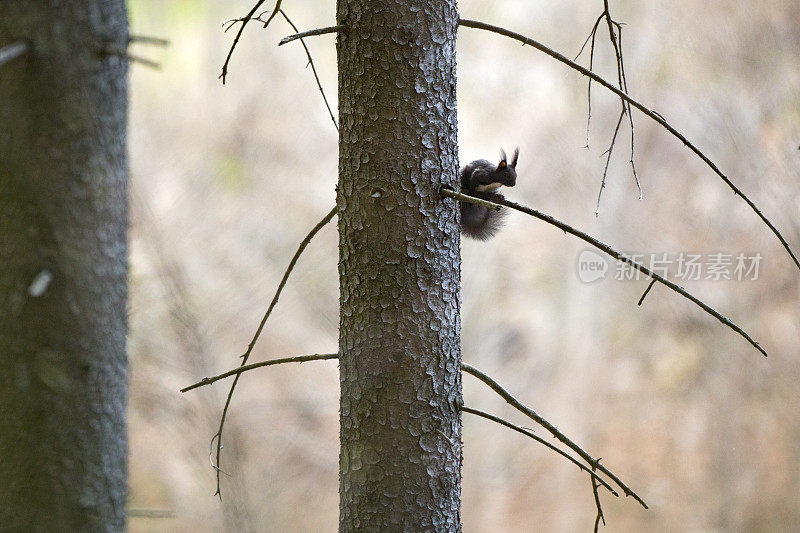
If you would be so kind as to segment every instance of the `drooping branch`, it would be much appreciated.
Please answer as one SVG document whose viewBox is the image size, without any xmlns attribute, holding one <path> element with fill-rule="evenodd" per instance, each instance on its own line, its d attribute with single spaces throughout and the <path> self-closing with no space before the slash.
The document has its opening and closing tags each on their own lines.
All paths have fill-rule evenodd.
<svg viewBox="0 0 800 533">
<path fill-rule="evenodd" d="M 532 409 L 523 404 L 507 391 L 493 379 L 476 368 L 466 363 L 462 363 L 462 370 L 474 376 L 488 386 L 513 407 L 547 430 L 558 440 L 578 454 L 587 464 L 603 473 L 611 479 L 622 489 L 626 496 L 631 496 L 645 508 L 648 508 L 647 504 L 631 489 L 614 474 L 600 463 L 599 459 L 595 459 L 541 416 Z"/>
<path fill-rule="evenodd" d="M 338 354 L 333 353 L 327 354 L 317 354 L 298 356 L 270 360 L 244 365 L 218 375 L 211 377 L 207 377 L 193 384 L 181 389 L 180 392 L 184 393 L 203 386 L 210 385 L 222 379 L 235 375 L 237 376 L 244 372 L 257 368 L 287 363 L 301 363 L 310 361 L 323 360 L 338 359 Z"/>
<path fill-rule="evenodd" d="M 31 46 L 25 41 L 19 41 L 0 48 L 0 67 L 23 55 L 29 52 Z"/>
<path fill-rule="evenodd" d="M 742 198 L 745 202 L 761 219 L 779 240 L 799 270 L 800 262 L 781 233 L 753 202 L 735 185 L 725 173 L 698 148 L 682 134 L 671 125 L 658 113 L 651 110 L 603 78 L 548 47 L 530 38 L 504 28 L 478 21 L 463 19 L 459 19 L 459 25 L 499 34 L 526 44 L 542 52 L 597 82 L 634 107 L 667 130 L 671 134 L 679 140 L 701 159 L 715 174 L 723 180 L 734 193 Z"/>
<path fill-rule="evenodd" d="M 581 470 L 587 473 L 594 482 L 598 483 L 609 490 L 614 496 L 618 496 L 618 492 L 611 487 L 605 480 L 600 477 L 591 469 L 587 467 L 565 452 L 547 441 L 528 430 L 520 426 L 514 424 L 494 415 L 475 409 L 463 405 L 461 411 L 481 417 L 499 424 L 531 438 L 562 456 L 577 466 Z"/>
<path fill-rule="evenodd" d="M 337 207 L 334 207 L 324 218 L 317 223 L 301 242 L 286 270 L 273 298 L 245 352 L 241 357 L 242 361 L 240 367 L 245 366 L 260 335 L 279 298 L 282 291 L 290 275 L 300 256 L 313 238 L 323 227 L 329 223 L 337 212 Z M 220 420 L 218 431 L 215 436 L 217 444 L 216 449 L 216 456 L 217 488 L 215 495 L 221 496 L 220 464 L 222 444 L 222 435 L 227 414 L 233 395 L 241 373 L 236 373 L 227 397 Z"/>
<path fill-rule="evenodd" d="M 302 37 L 297 37 L 299 38 L 308 58 L 308 64 L 311 68 L 317 84 L 320 93 L 336 130 L 339 131 L 339 127 L 333 111 L 328 101 L 317 72 L 309 49 Z M 296 33 L 300 30 L 296 27 L 282 9 L 279 11 L 286 21 L 293 29 Z M 282 40 L 280 44 L 284 44 Z"/>
<path fill-rule="evenodd" d="M 767 353 L 754 339 L 736 324 L 676 284 L 653 272 L 649 269 L 591 236 L 551 216 L 534 209 L 506 200 L 498 200 L 495 205 L 505 206 L 537 218 L 562 230 L 586 242 L 617 260 L 626 264 L 664 285 L 688 299 L 741 336 L 766 357 Z M 460 201 L 464 201 L 477 204 L 476 198 L 460 193 L 456 193 L 450 189 L 442 188 L 440 194 Z M 485 199 L 480 202 L 486 203 Z"/>
<path fill-rule="evenodd" d="M 587 44 L 591 41 L 589 56 L 589 71 L 593 70 L 596 36 L 600 24 L 605 18 L 607 25 L 609 38 L 614 49 L 617 71 L 617 86 L 622 92 L 628 93 L 622 48 L 622 26 L 611 17 L 608 0 L 604 0 L 604 10 L 596 20 L 589 35 L 580 50 L 575 60 L 581 55 Z M 622 120 L 627 114 L 631 133 L 630 152 L 630 161 L 633 177 L 639 193 L 639 201 L 643 198 L 641 186 L 639 182 L 635 164 L 635 133 L 632 115 L 629 102 L 620 98 L 621 108 L 619 118 L 608 148 L 604 153 L 606 161 L 598 195 L 595 214 L 599 216 L 599 207 L 602 194 L 606 181 L 610 162 Z M 588 106 L 587 119 L 586 145 L 587 149 L 589 145 L 589 130 L 591 118 L 591 96 L 592 78 L 589 78 L 587 93 Z"/>
<path fill-rule="evenodd" d="M 298 39 L 302 39 L 306 37 L 322 35 L 332 33 L 337 33 L 346 27 L 343 25 L 336 25 L 327 27 L 310 30 L 303 32 L 296 33 L 292 35 L 285 37 L 279 42 L 279 46 L 283 45 Z M 296 27 L 294 31 L 298 31 Z"/>
</svg>

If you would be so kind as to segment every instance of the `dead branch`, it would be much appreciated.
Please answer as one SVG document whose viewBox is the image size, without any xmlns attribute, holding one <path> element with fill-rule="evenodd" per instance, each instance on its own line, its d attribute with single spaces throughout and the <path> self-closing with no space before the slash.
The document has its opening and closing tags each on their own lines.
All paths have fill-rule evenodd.
<svg viewBox="0 0 800 533">
<path fill-rule="evenodd" d="M 558 440 L 574 451 L 588 464 L 593 468 L 599 470 L 611 479 L 622 489 L 626 496 L 631 496 L 645 508 L 649 508 L 645 502 L 613 473 L 600 463 L 599 459 L 595 459 L 535 411 L 523 404 L 507 391 L 493 379 L 476 368 L 466 363 L 462 363 L 462 370 L 472 375 L 487 385 L 513 407 L 547 430 Z"/>
<path fill-rule="evenodd" d="M 180 390 L 180 392 L 184 393 L 197 388 L 212 384 L 220 380 L 234 375 L 238 376 L 242 373 L 252 369 L 286 363 L 301 363 L 311 361 L 321 360 L 338 359 L 338 354 L 333 353 L 327 354 L 316 354 L 299 356 L 276 359 L 259 362 L 241 366 L 221 374 L 211 377 L 206 377 L 199 381 Z"/>
<path fill-rule="evenodd" d="M 613 495 L 618 496 L 618 494 L 605 480 L 598 476 L 593 470 L 588 468 L 584 465 L 562 450 L 528 430 L 520 426 L 514 424 L 494 415 L 475 409 L 466 406 L 462 406 L 462 412 L 469 413 L 497 423 L 529 437 L 549 448 L 576 465 L 580 470 L 584 471 L 588 474 L 594 483 L 598 483 L 609 490 Z"/>
<path fill-rule="evenodd" d="M 602 520 L 604 527 L 606 524 L 602 507 L 599 497 L 598 490 L 598 484 L 595 478 L 591 477 L 591 481 L 594 499 L 597 512 L 594 525 L 594 533 L 598 533 L 600 521 Z"/>
<path fill-rule="evenodd" d="M 337 33 L 346 27 L 343 25 L 337 25 L 333 26 L 310 30 L 285 37 L 279 42 L 279 46 L 281 46 L 297 39 L 302 39 L 306 37 L 322 35 L 332 33 Z M 294 31 L 297 31 L 296 27 Z"/>
<path fill-rule="evenodd" d="M 337 211 L 337 207 L 335 207 L 316 224 L 301 242 L 290 262 L 279 284 L 274 296 L 245 352 L 241 357 L 242 361 L 240 367 L 245 366 L 260 335 L 279 298 L 282 291 L 290 275 L 300 256 L 314 236 L 326 225 L 330 222 Z M 221 498 L 220 471 L 220 464 L 222 444 L 222 434 L 228 410 L 241 373 L 236 373 L 227 397 L 220 420 L 220 424 L 216 435 L 217 439 L 216 455 L 217 487 L 215 494 Z"/>
<path fill-rule="evenodd" d="M 129 35 L 129 43 L 135 43 L 148 44 L 152 45 L 165 47 L 170 45 L 170 41 L 166 39 L 149 36 L 139 35 Z"/>
<path fill-rule="evenodd" d="M 19 41 L 0 48 L 0 67 L 29 52 L 31 46 L 25 41 Z"/>
<path fill-rule="evenodd" d="M 311 68 L 318 87 L 335 128 L 339 132 L 339 127 L 336 119 L 325 93 L 313 62 L 313 60 L 308 47 L 302 37 L 296 37 L 299 38 L 308 58 L 308 64 Z M 299 31 L 282 9 L 278 10 L 286 21 L 292 28 L 295 32 Z M 280 44 L 284 44 L 282 40 Z M 297 35 L 303 35 L 301 34 L 296 34 Z"/>
<path fill-rule="evenodd" d="M 159 63 L 130 53 L 124 48 L 112 43 L 107 43 L 103 48 L 102 53 L 104 57 L 112 56 L 119 57 L 127 61 L 141 64 L 155 70 L 160 70 L 161 66 Z"/>
<path fill-rule="evenodd" d="M 258 0 L 249 13 L 243 19 L 235 19 L 225 24 L 231 23 L 228 29 L 237 22 L 242 23 L 235 37 L 222 68 L 221 75 L 218 77 L 222 79 L 222 83 L 225 85 L 229 62 L 243 32 L 248 22 L 254 18 L 253 16 L 265 0 Z M 275 10 L 269 20 L 271 20 L 280 7 L 281 0 L 277 0 Z M 266 27 L 268 22 L 263 26 Z"/>
<path fill-rule="evenodd" d="M 603 78 L 548 47 L 532 39 L 504 28 L 478 21 L 463 19 L 459 19 L 459 25 L 496 33 L 529 45 L 597 82 L 624 100 L 657 123 L 678 139 L 694 153 L 725 182 L 734 193 L 742 198 L 747 204 L 761 219 L 779 240 L 796 265 L 800 270 L 800 262 L 781 233 L 753 202 L 721 171 L 717 165 L 683 135 L 672 126 L 658 113 L 651 110 Z"/>
<path fill-rule="evenodd" d="M 741 328 L 724 316 L 676 284 L 651 271 L 642 265 L 591 236 L 551 216 L 536 210 L 504 199 L 497 201 L 494 205 L 505 206 L 537 218 L 562 230 L 586 242 L 617 260 L 623 262 L 685 297 L 697 305 L 706 312 L 740 335 L 766 357 L 766 351 Z M 462 201 L 478 204 L 479 199 L 453 191 L 444 187 L 439 190 L 441 195 Z M 482 200 L 480 205 L 487 203 L 493 203 Z"/>
</svg>

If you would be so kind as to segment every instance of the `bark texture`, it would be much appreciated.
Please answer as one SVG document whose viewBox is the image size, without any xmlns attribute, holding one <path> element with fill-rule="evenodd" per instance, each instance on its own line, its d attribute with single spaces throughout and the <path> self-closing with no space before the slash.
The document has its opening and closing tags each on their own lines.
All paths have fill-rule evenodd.
<svg viewBox="0 0 800 533">
<path fill-rule="evenodd" d="M 0 1 L 0 47 L 24 38 L 32 49 L 26 56 L 0 67 L 0 529 L 12 531 L 123 531 L 125 522 L 126 464 L 126 327 L 127 261 L 126 60 L 102 54 L 107 42 L 124 51 L 129 36 L 124 0 L 36 1 L 23 2 Z"/>
<path fill-rule="evenodd" d="M 340 248 L 340 376 L 341 382 L 340 531 L 460 531 L 461 406 L 459 293 L 460 277 L 459 223 L 456 203 L 439 198 L 437 191 L 442 184 L 458 190 L 455 39 L 458 19 L 455 0 L 338 0 L 337 23 L 347 27 L 338 37 L 340 123 L 341 127 L 338 195 Z"/>
</svg>

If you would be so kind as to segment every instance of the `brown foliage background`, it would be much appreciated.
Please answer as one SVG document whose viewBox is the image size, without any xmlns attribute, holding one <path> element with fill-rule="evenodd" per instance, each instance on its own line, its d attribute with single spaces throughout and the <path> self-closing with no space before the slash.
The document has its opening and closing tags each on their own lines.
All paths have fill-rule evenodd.
<svg viewBox="0 0 800 533">
<path fill-rule="evenodd" d="M 678 142 L 637 113 L 637 159 L 645 200 L 639 203 L 629 168 L 625 129 L 612 163 L 599 217 L 593 216 L 605 150 L 615 123 L 619 102 L 596 86 L 589 151 L 585 145 L 586 80 L 531 49 L 483 32 L 461 29 L 459 39 L 459 109 L 461 164 L 520 145 L 519 181 L 508 198 L 542 209 L 623 250 L 642 253 L 760 253 L 764 256 L 758 281 L 690 281 L 684 285 L 752 333 L 771 353 L 765 360 L 741 339 L 674 294 L 656 286 L 640 309 L 635 303 L 648 282 L 609 279 L 586 285 L 578 279 L 576 265 L 583 244 L 550 227 L 512 212 L 502 234 L 490 243 L 463 243 L 463 347 L 465 360 L 488 372 L 615 470 L 652 505 L 647 512 L 630 500 L 603 497 L 609 531 L 790 531 L 800 529 L 800 275 L 757 217 Z M 216 80 L 233 34 L 221 32 L 221 22 L 248 12 L 248 1 L 130 0 L 133 32 L 169 37 L 173 44 L 165 51 L 141 49 L 163 61 L 163 72 L 133 68 L 130 143 L 132 155 L 131 405 L 131 508 L 174 509 L 171 520 L 131 519 L 131 531 L 334 531 L 337 523 L 338 377 L 335 363 L 321 362 L 255 371 L 243 377 L 231 408 L 223 454 L 223 502 L 213 498 L 214 474 L 207 456 L 229 381 L 181 396 L 179 387 L 235 366 L 301 237 L 333 206 L 338 141 L 299 44 L 274 46 L 290 29 L 279 19 L 265 32 L 255 23 L 247 29 L 233 58 L 227 86 Z M 624 47 L 630 94 L 655 108 L 717 162 L 800 250 L 800 3 L 788 0 L 764 0 L 739 10 L 729 2 L 690 0 L 681 3 L 611 1 L 612 14 L 624 25 Z M 589 479 L 552 453 L 504 429 L 467 416 L 464 426 L 464 531 L 586 531 L 595 515 Z M 336 233 L 333 225 L 323 230 L 302 257 L 250 361 L 335 350 L 338 322 Z M 602 8 L 602 2 L 460 1 L 462 16 L 506 26 L 574 56 Z M 334 21 L 334 0 L 291 0 L 283 6 L 301 29 L 325 26 Z M 329 97 L 336 98 L 335 52 L 332 35 L 308 40 Z M 466 402 L 524 423 L 497 398 L 466 377 Z M 601 26 L 595 70 L 613 80 L 613 51 Z"/>
</svg>

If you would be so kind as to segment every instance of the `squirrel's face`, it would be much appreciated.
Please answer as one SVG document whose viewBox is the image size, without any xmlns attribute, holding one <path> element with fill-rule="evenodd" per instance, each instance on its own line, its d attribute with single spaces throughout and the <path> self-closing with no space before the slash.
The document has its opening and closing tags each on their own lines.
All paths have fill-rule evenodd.
<svg viewBox="0 0 800 533">
<path fill-rule="evenodd" d="M 491 179 L 490 183 L 479 185 L 476 190 L 483 192 L 486 191 L 491 192 L 496 190 L 503 186 L 511 187 L 515 185 L 517 176 L 515 168 L 518 160 L 519 152 L 519 148 L 516 147 L 512 160 L 508 162 L 505 152 L 501 148 L 501 158 L 495 170 L 490 173 Z"/>
</svg>

